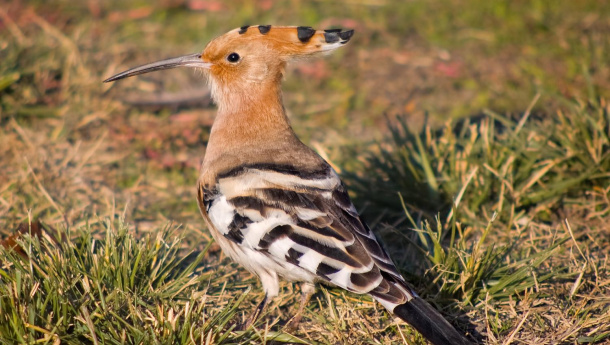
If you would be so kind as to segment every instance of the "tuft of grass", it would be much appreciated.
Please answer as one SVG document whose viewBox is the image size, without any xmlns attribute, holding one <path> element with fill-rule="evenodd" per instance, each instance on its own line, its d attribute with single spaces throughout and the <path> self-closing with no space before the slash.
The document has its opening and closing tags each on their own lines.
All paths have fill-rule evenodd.
<svg viewBox="0 0 610 345">
<path fill-rule="evenodd" d="M 104 232 L 96 234 L 88 226 L 72 232 L 64 231 L 62 236 L 67 240 L 59 243 L 46 236 L 40 238 L 27 235 L 17 240 L 30 260 L 4 248 L 0 248 L 3 266 L 0 273 L 0 342 L 7 344 L 59 343 L 74 344 L 88 343 L 93 344 L 247 344 L 269 340 L 300 342 L 296 337 L 276 332 L 259 333 L 253 329 L 242 332 L 233 332 L 239 306 L 247 295 L 221 301 L 225 286 L 217 275 L 204 264 L 210 244 L 199 252 L 187 252 L 179 245 L 183 239 L 176 235 L 179 227 L 167 226 L 152 235 L 137 238 L 124 222 L 106 220 Z"/>
<path fill-rule="evenodd" d="M 479 315 L 487 325 L 486 332 L 491 343 L 498 336 L 530 342 L 538 336 L 535 331 L 521 328 L 527 326 L 548 331 L 561 319 L 571 315 L 572 332 L 552 341 L 598 342 L 608 338 L 610 307 L 592 302 L 607 293 L 608 272 L 603 258 L 607 256 L 610 171 L 610 106 L 603 100 L 586 102 L 575 101 L 552 116 L 533 116 L 528 109 L 516 120 L 488 111 L 480 117 L 451 122 L 438 131 L 428 126 L 414 133 L 402 119 L 390 126 L 391 137 L 376 148 L 358 170 L 367 172 L 366 176 L 347 174 L 358 200 L 367 200 L 366 215 L 384 214 L 394 222 L 380 227 L 379 235 L 389 243 L 388 249 L 409 280 L 415 283 L 423 294 L 457 318 L 464 319 L 460 314 Z M 530 308 L 541 300 L 570 301 L 553 308 L 534 311 Z M 516 320 L 515 308 L 522 310 L 524 317 L 536 317 L 536 321 Z M 580 223 L 576 229 L 572 228 L 570 218 Z M 604 238 L 596 238 L 591 232 L 603 234 Z M 588 290 L 588 294 L 579 295 L 577 291 Z M 582 334 L 596 334 L 596 339 Z"/>
<path fill-rule="evenodd" d="M 399 198 L 387 198 L 388 193 L 399 193 L 407 206 L 429 215 L 441 212 L 450 220 L 454 207 L 461 216 L 459 220 L 484 226 L 481 215 L 488 220 L 494 212 L 502 220 L 511 223 L 526 213 L 549 222 L 563 201 L 589 190 L 607 187 L 610 182 L 610 106 L 603 100 L 586 102 L 571 101 L 566 110 L 559 109 L 553 114 L 532 119 L 531 110 L 535 102 L 516 120 L 488 110 L 479 117 L 447 122 L 441 130 L 433 130 L 428 124 L 419 132 L 412 131 L 405 120 L 398 119 L 396 124 L 389 125 L 391 134 L 390 141 L 381 145 L 367 160 L 366 176 L 351 175 L 355 190 L 380 208 L 390 209 L 402 214 Z M 365 193 L 372 188 L 380 193 Z"/>
<path fill-rule="evenodd" d="M 474 305 L 484 300 L 505 301 L 524 292 L 551 278 L 559 280 L 575 276 L 575 273 L 567 271 L 565 267 L 551 267 L 546 271 L 542 264 L 559 251 L 560 247 L 570 239 L 567 234 L 561 238 L 553 239 L 550 244 L 538 243 L 540 250 L 536 253 L 528 255 L 519 252 L 524 245 L 517 239 L 513 242 L 499 245 L 486 243 L 486 239 L 493 227 L 495 216 L 483 231 L 480 237 L 473 241 L 455 233 L 461 230 L 460 224 L 456 222 L 451 223 L 451 241 L 444 242 L 445 234 L 441 220 L 436 219 L 436 226 L 426 221 L 420 225 L 414 224 L 413 230 L 418 234 L 419 243 L 411 242 L 421 253 L 430 268 L 422 279 L 411 272 L 412 280 L 425 282 L 425 291 L 433 290 L 438 301 L 458 301 L 462 305 Z M 537 270 L 543 271 L 541 275 L 531 274 Z"/>
</svg>

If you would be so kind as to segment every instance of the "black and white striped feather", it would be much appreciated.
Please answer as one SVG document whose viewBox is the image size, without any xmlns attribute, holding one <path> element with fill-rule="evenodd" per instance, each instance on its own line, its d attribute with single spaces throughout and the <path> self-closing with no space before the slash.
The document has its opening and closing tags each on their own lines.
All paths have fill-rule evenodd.
<svg viewBox="0 0 610 345">
<path fill-rule="evenodd" d="M 216 185 L 208 187 L 200 187 L 201 207 L 216 230 L 226 241 L 219 241 L 224 250 L 235 260 L 260 277 L 267 294 L 273 296 L 277 294 L 277 276 L 293 281 L 315 282 L 322 281 L 359 294 L 368 293 L 389 310 L 413 325 L 423 334 L 432 332 L 443 338 L 442 333 L 449 333 L 448 341 L 434 344 L 462 344 L 462 338 L 442 316 L 415 294 L 398 272 L 385 250 L 380 246 L 371 230 L 360 218 L 336 172 L 328 164 L 312 171 L 303 171 L 289 165 L 264 164 L 240 165 L 217 175 Z M 423 311 L 430 315 L 423 318 L 415 314 Z"/>
</svg>

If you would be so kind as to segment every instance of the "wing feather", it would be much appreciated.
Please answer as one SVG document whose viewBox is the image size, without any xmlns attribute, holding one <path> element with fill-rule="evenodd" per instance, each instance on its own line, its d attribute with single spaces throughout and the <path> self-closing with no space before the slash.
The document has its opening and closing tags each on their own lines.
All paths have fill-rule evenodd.
<svg viewBox="0 0 610 345">
<path fill-rule="evenodd" d="M 225 237 L 236 243 L 266 254 L 281 265 L 294 265 L 315 275 L 320 279 L 354 292 L 363 293 L 370 292 L 374 297 L 386 296 L 390 303 L 399 303 L 411 298 L 405 295 L 405 289 L 396 286 L 405 283 L 385 251 L 378 243 L 373 233 L 361 220 L 347 193 L 346 188 L 332 168 L 325 166 L 315 171 L 303 172 L 289 166 L 258 165 L 239 167 L 219 175 L 216 186 L 199 191 L 213 224 Z"/>
</svg>

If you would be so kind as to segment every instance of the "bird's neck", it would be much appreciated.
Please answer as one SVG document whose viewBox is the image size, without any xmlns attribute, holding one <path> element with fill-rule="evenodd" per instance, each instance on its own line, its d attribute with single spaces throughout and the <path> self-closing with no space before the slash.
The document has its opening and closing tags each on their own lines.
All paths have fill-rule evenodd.
<svg viewBox="0 0 610 345">
<path fill-rule="evenodd" d="M 248 87 L 216 89 L 213 94 L 218 107 L 218 112 L 212 128 L 204 160 L 204 166 L 227 155 L 256 155 L 256 150 L 260 151 L 267 147 L 287 144 L 298 140 L 290 126 L 282 101 L 281 89 L 279 83 L 273 82 L 268 84 L 263 83 L 257 84 L 253 83 Z"/>
</svg>

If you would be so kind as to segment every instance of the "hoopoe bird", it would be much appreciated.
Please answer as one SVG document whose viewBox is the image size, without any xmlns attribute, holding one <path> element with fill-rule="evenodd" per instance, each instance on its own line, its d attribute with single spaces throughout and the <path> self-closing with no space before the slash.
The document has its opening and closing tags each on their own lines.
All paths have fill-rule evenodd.
<svg viewBox="0 0 610 345">
<path fill-rule="evenodd" d="M 279 278 L 301 283 L 301 304 L 287 326 L 293 329 L 299 322 L 306 305 L 315 290 L 315 283 L 321 282 L 359 294 L 369 294 L 389 311 L 411 325 L 435 345 L 470 344 L 468 340 L 454 329 L 434 308 L 416 294 L 400 274 L 387 253 L 380 245 L 373 233 L 360 217 L 338 175 L 326 161 L 298 139 L 291 127 L 282 102 L 281 82 L 286 64 L 291 60 L 329 53 L 345 45 L 355 31 L 337 29 L 318 31 L 310 27 L 288 27 L 260 25 L 238 28 L 212 40 L 201 53 L 151 63 L 125 71 L 104 81 L 109 82 L 149 72 L 179 67 L 198 68 L 207 74 L 218 112 L 212 127 L 197 186 L 197 198 L 202 215 L 213 237 L 226 254 L 260 279 L 266 295 L 241 328 L 249 327 L 279 292 Z"/>
</svg>

